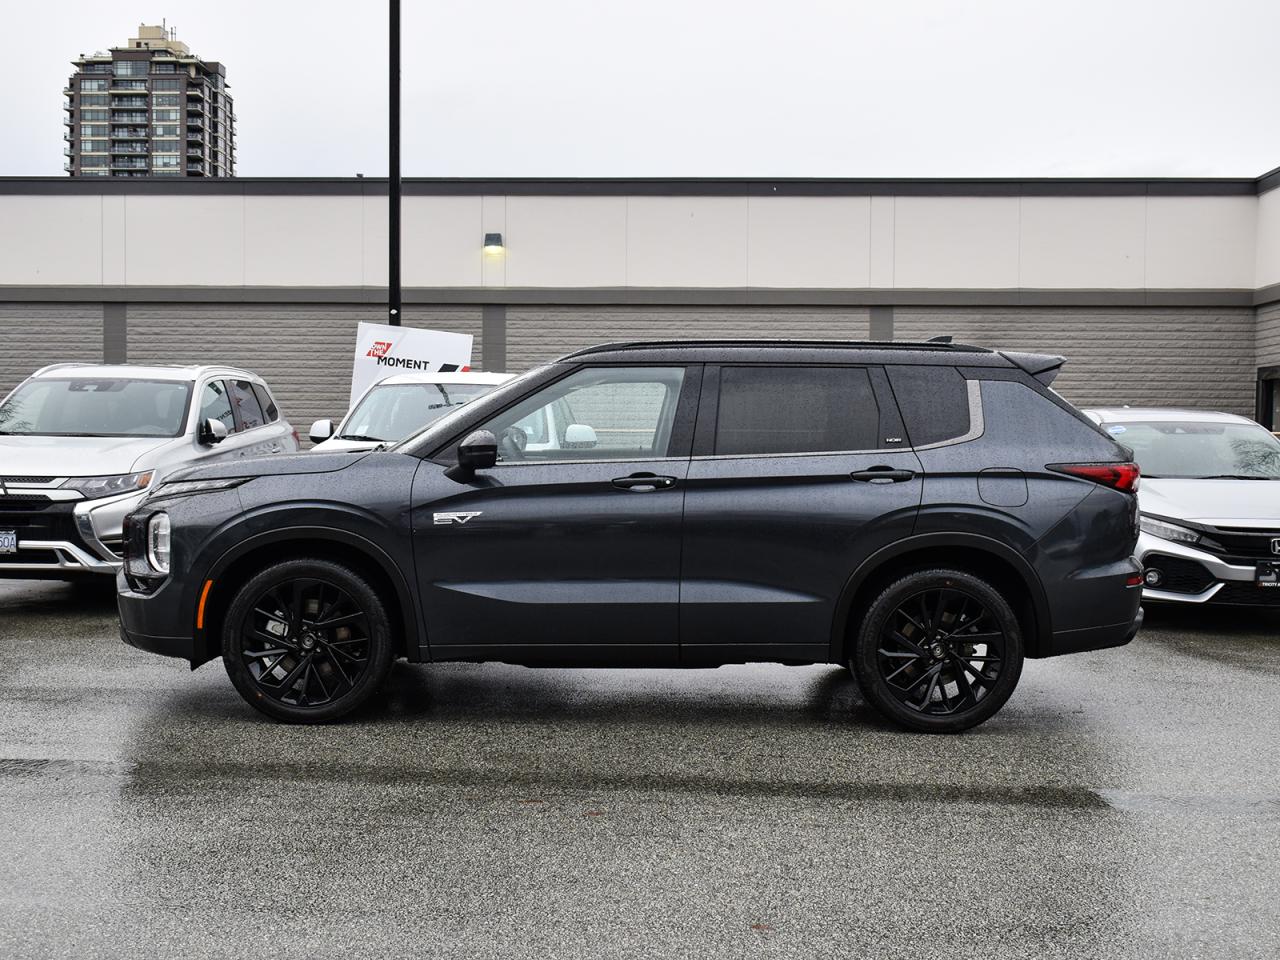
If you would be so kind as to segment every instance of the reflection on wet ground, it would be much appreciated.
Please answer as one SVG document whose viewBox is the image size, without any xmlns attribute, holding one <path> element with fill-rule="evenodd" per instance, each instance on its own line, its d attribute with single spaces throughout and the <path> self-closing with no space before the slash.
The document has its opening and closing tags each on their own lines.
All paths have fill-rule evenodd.
<svg viewBox="0 0 1280 960">
<path fill-rule="evenodd" d="M 0 904 L 0 956 L 631 956 L 686 955 L 1058 957 L 1273 956 L 1280 902 L 1280 699 L 1276 698 L 1277 622 L 1250 613 L 1153 611 L 1146 633 L 1126 649 L 1030 664 L 1009 707 L 987 726 L 961 737 L 908 736 L 882 724 L 841 669 L 747 666 L 695 671 L 542 671 L 499 665 L 396 666 L 386 703 L 336 727 L 274 726 L 242 705 L 216 662 L 197 671 L 123 647 L 116 638 L 110 590 L 0 584 Z"/>
</svg>

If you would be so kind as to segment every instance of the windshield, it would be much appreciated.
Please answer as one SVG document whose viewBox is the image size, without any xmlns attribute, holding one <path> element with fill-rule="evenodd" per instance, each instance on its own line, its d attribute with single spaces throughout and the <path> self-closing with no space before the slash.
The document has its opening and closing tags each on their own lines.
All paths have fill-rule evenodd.
<svg viewBox="0 0 1280 960">
<path fill-rule="evenodd" d="M 56 436 L 145 437 L 175 437 L 183 434 L 191 386 L 184 382 L 134 379 L 41 378 L 23 383 L 0 407 L 0 434 Z"/>
<path fill-rule="evenodd" d="M 392 442 L 401 440 L 445 415 L 453 409 L 493 390 L 498 385 L 477 383 L 431 384 L 388 384 L 375 386 L 362 399 L 348 417 L 339 435 L 340 439 Z"/>
<path fill-rule="evenodd" d="M 1144 477 L 1205 479 L 1209 478 L 1280 479 L 1280 442 L 1261 426 L 1249 423 L 1152 421 L 1103 424 L 1103 429 L 1115 439 L 1132 449 Z"/>
</svg>

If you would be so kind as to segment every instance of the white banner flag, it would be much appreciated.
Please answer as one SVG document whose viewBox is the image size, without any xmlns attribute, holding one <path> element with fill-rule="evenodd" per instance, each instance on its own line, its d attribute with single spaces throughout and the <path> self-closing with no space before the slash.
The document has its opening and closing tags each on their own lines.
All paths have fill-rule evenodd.
<svg viewBox="0 0 1280 960">
<path fill-rule="evenodd" d="M 470 371 L 473 339 L 472 335 L 359 322 L 352 376 L 350 404 L 354 405 L 367 389 L 379 381 L 397 373 L 416 372 L 424 373 Z"/>
</svg>

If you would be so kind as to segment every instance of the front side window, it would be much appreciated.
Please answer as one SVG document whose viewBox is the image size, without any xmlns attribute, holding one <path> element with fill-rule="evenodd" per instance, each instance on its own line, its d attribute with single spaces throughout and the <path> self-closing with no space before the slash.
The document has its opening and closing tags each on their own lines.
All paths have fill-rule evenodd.
<svg viewBox="0 0 1280 960">
<path fill-rule="evenodd" d="M 52 379 L 41 378 L 24 383 L 0 407 L 0 435 L 160 437 L 181 436 L 190 390 L 188 384 L 170 381 L 78 378 Z"/>
<path fill-rule="evenodd" d="M 229 433 L 234 432 L 235 428 L 235 423 L 230 401 L 225 384 L 221 381 L 210 381 L 204 388 L 202 392 L 200 416 L 200 424 L 209 419 L 217 420 L 223 423 Z"/>
<path fill-rule="evenodd" d="M 1280 441 L 1264 428 L 1251 423 L 1179 421 L 1128 421 L 1103 424 L 1102 428 L 1117 441 L 1129 447 L 1146 478 L 1280 480 Z"/>
<path fill-rule="evenodd" d="M 493 390 L 497 385 L 474 383 L 435 384 L 415 383 L 411 384 L 383 384 L 373 387 L 361 400 L 348 417 L 339 435 L 339 439 L 356 440 L 399 441 L 417 432 L 457 408 Z"/>
<path fill-rule="evenodd" d="M 549 386 L 478 427 L 492 431 L 499 441 L 499 460 L 505 462 L 610 459 L 654 459 L 668 456 L 676 409 L 685 372 L 683 367 L 601 367 L 581 369 Z"/>
<path fill-rule="evenodd" d="M 866 369 L 816 366 L 772 367 L 722 367 L 721 372 L 714 452 L 718 455 L 762 455 L 870 450 L 878 447 L 879 410 Z"/>
</svg>

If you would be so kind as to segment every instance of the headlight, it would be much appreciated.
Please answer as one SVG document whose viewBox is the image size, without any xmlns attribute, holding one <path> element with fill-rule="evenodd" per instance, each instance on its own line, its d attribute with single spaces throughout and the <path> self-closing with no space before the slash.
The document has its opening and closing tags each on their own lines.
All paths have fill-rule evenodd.
<svg viewBox="0 0 1280 960">
<path fill-rule="evenodd" d="M 231 489 L 245 483 L 250 478 L 227 478 L 223 479 L 164 482 L 153 490 L 148 499 L 149 502 L 165 498 Z"/>
<path fill-rule="evenodd" d="M 86 498 L 93 499 L 145 490 L 150 484 L 153 477 L 153 470 L 132 474 L 68 479 L 62 486 L 80 491 Z"/>
<path fill-rule="evenodd" d="M 171 527 L 168 515 L 162 511 L 151 515 L 147 523 L 146 541 L 148 563 L 157 573 L 168 574 L 170 569 L 170 557 Z"/>
<path fill-rule="evenodd" d="M 1140 515 L 1139 524 L 1142 531 L 1162 539 L 1178 542 L 1195 543 L 1201 541 L 1201 535 L 1190 529 L 1145 515 Z"/>
</svg>

